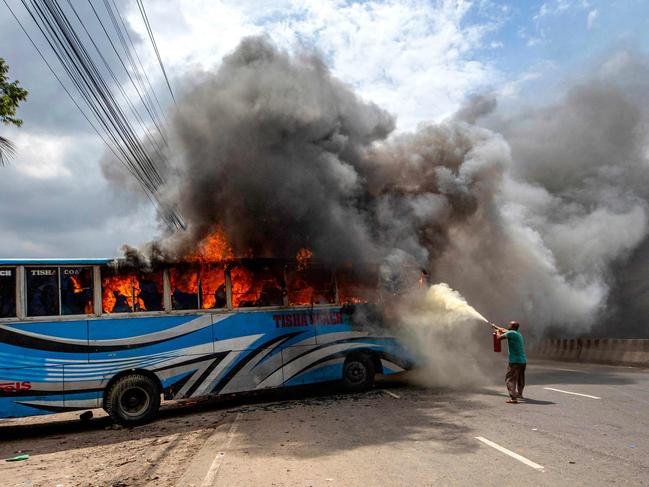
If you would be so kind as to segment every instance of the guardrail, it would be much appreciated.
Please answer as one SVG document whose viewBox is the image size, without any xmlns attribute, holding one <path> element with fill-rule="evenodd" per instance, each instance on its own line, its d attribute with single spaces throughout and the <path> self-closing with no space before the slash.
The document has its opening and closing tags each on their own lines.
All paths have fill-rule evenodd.
<svg viewBox="0 0 649 487">
<path fill-rule="evenodd" d="M 582 338 L 580 339 L 547 339 L 540 342 L 530 350 L 530 356 L 534 357 L 558 360 L 588 362 L 618 365 L 644 366 L 649 368 L 649 339 L 608 339 Z"/>
</svg>

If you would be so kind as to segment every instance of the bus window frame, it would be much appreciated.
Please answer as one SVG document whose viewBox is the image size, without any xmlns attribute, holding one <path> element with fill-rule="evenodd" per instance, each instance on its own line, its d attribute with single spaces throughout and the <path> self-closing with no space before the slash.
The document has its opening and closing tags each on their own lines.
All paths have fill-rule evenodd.
<svg viewBox="0 0 649 487">
<path fill-rule="evenodd" d="M 329 303 L 294 304 L 291 304 L 290 297 L 291 290 L 290 289 L 288 275 L 291 270 L 296 270 L 298 266 L 297 262 L 286 262 L 284 269 L 284 278 L 286 294 L 285 297 L 285 306 L 289 308 L 303 309 L 306 308 L 330 306 L 337 306 L 338 304 L 337 273 L 336 269 L 333 267 L 328 267 L 324 266 L 329 272 L 331 290 L 333 293 L 333 302 Z"/>
<path fill-rule="evenodd" d="M 15 269 L 16 275 L 16 316 L 0 318 L 0 323 L 4 323 L 20 321 L 27 322 L 58 321 L 62 322 L 83 319 L 108 319 L 197 314 L 253 313 L 263 311 L 272 311 L 311 308 L 310 304 L 290 304 L 288 298 L 287 269 L 294 262 L 291 260 L 246 258 L 221 262 L 224 267 L 227 304 L 224 308 L 173 310 L 171 304 L 170 270 L 175 264 L 167 264 L 156 270 L 162 273 L 162 309 L 158 311 L 138 311 L 114 313 L 103 313 L 103 304 L 102 271 L 107 265 L 87 264 L 50 263 L 5 265 L 1 266 Z M 77 267 L 88 267 L 92 269 L 93 283 L 93 313 L 72 315 L 26 316 L 27 292 L 27 281 L 26 277 L 27 267 L 32 268 L 57 268 L 59 276 L 59 300 L 61 300 L 60 278 L 62 268 Z M 280 305 L 267 306 L 233 307 L 231 270 L 234 265 L 249 264 L 254 265 L 263 261 L 274 262 L 282 265 L 284 270 L 284 303 Z M 334 265 L 330 269 L 333 281 L 334 303 L 314 304 L 319 308 L 333 308 L 342 306 L 338 280 L 338 269 Z M 375 293 L 381 303 L 383 299 L 379 281 Z"/>
<path fill-rule="evenodd" d="M 229 262 L 226 267 L 226 274 L 227 278 L 226 283 L 229 284 L 229 289 L 226 285 L 226 291 L 230 296 L 228 303 L 231 307 L 226 309 L 232 312 L 253 312 L 257 310 L 273 310 L 290 309 L 293 307 L 288 304 L 288 297 L 286 283 L 286 261 L 278 259 L 260 258 L 249 258 L 247 259 L 239 259 Z M 255 265 L 262 266 L 265 265 L 281 267 L 282 288 L 282 299 L 283 303 L 280 305 L 235 307 L 233 303 L 232 283 L 231 270 L 235 267 L 240 266 L 246 268 L 254 268 Z"/>
<path fill-rule="evenodd" d="M 0 322 L 11 321 L 15 321 L 19 317 L 20 313 L 19 309 L 20 307 L 19 294 L 18 290 L 19 284 L 19 265 L 1 265 L 0 270 L 6 269 L 10 269 L 14 271 L 14 313 L 12 316 L 0 317 Z"/>
<path fill-rule="evenodd" d="M 96 312 L 96 305 L 97 301 L 95 280 L 98 266 L 87 264 L 65 264 L 49 263 L 47 264 L 30 264 L 2 265 L 0 268 L 16 268 L 16 278 L 15 286 L 16 298 L 16 311 L 15 316 L 0 318 L 0 323 L 60 321 L 62 322 L 75 321 L 99 316 Z M 89 314 L 81 314 L 65 315 L 61 314 L 61 295 L 60 282 L 61 268 L 70 268 L 73 267 L 91 268 L 93 273 L 93 304 L 94 312 Z M 59 276 L 58 283 L 59 315 L 27 316 L 27 268 L 57 268 L 57 272 Z"/>
<path fill-rule="evenodd" d="M 90 316 L 100 317 L 105 316 L 109 319 L 112 317 L 117 317 L 121 318 L 133 316 L 154 316 L 163 314 L 174 313 L 178 311 L 193 311 L 191 310 L 172 310 L 168 311 L 166 308 L 166 299 L 165 294 L 168 290 L 165 283 L 165 274 L 169 268 L 166 267 L 157 269 L 152 272 L 161 272 L 161 278 L 162 292 L 161 310 L 148 311 L 135 311 L 134 309 L 128 312 L 124 312 L 112 313 L 103 311 L 103 285 L 100 285 L 103 281 L 102 269 L 110 269 L 110 265 L 100 265 L 96 270 L 99 274 L 99 306 L 95 309 L 100 312 Z M 134 270 L 134 274 L 139 274 L 143 271 Z"/>
</svg>

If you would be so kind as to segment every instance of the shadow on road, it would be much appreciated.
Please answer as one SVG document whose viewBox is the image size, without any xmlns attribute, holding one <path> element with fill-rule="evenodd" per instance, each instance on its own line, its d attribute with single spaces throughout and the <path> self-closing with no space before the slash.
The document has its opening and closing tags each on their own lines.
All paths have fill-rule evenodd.
<svg viewBox="0 0 649 487">
<path fill-rule="evenodd" d="M 329 384 L 263 392 L 252 395 L 235 396 L 181 403 L 165 403 L 157 420 L 147 425 L 128 429 L 112 430 L 110 418 L 104 416 L 83 422 L 67 414 L 64 422 L 53 415 L 50 422 L 40 419 L 37 424 L 0 425 L 0 458 L 11 456 L 17 451 L 34 449 L 32 455 L 117 444 L 134 440 L 177 441 L 172 436 L 178 434 L 205 434 L 232 418 L 233 413 L 241 412 L 244 420 L 251 424 L 264 420 L 263 429 L 267 435 L 264 441 L 272 443 L 284 440 L 300 447 L 290 449 L 290 454 L 299 457 L 314 457 L 367 445 L 383 445 L 405 441 L 434 441 L 440 443 L 440 453 L 463 453 L 477 449 L 469 428 L 462 424 L 461 417 L 486 406 L 475 398 L 463 399 L 462 394 L 454 393 L 452 398 L 444 391 L 408 386 L 392 380 L 377 383 L 377 388 L 364 393 L 345 393 L 338 386 Z M 264 449 L 256 446 L 261 442 L 255 427 L 245 442 L 249 444 L 250 454 L 264 455 Z M 388 387 L 399 396 L 399 400 L 387 394 L 381 389 Z"/>
</svg>

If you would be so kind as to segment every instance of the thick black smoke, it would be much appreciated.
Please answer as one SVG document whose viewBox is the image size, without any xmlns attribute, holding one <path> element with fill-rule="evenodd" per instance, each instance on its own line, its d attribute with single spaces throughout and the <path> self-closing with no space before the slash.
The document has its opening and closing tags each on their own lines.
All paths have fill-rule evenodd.
<svg viewBox="0 0 649 487">
<path fill-rule="evenodd" d="M 165 255 L 180 256 L 195 248 L 202 238 L 218 228 L 226 233 L 236 255 L 294 256 L 300 247 L 310 247 L 318 258 L 332 262 L 364 260 L 382 263 L 385 276 L 394 276 L 408 264 L 429 268 L 434 281 L 444 281 L 463 293 L 473 305 L 492 320 L 516 319 L 539 331 L 554 326 L 570 326 L 568 333 L 583 333 L 617 307 L 609 297 L 616 270 L 646 238 L 649 194 L 647 140 L 649 63 L 641 54 L 620 50 L 607 57 L 590 77 L 581 79 L 549 106 L 500 110 L 492 96 L 473 97 L 455 116 L 440 123 L 423 124 L 416 132 L 393 134 L 394 118 L 376 105 L 361 99 L 345 84 L 333 77 L 321 59 L 313 53 L 290 54 L 277 49 L 265 38 L 247 38 L 215 71 L 193 76 L 173 118 L 173 141 L 169 152 L 173 177 L 163 193 L 168 204 L 180 210 L 189 228 L 162 241 L 159 246 Z"/>
</svg>

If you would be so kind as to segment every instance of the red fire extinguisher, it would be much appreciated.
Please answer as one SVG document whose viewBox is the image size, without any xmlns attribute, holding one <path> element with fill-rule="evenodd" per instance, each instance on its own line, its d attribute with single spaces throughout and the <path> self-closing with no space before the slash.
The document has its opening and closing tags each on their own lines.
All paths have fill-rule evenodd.
<svg viewBox="0 0 649 487">
<path fill-rule="evenodd" d="M 493 338 L 493 351 L 497 353 L 500 353 L 502 349 L 501 346 L 501 341 L 500 341 L 496 332 L 495 332 L 492 334 Z"/>
</svg>

